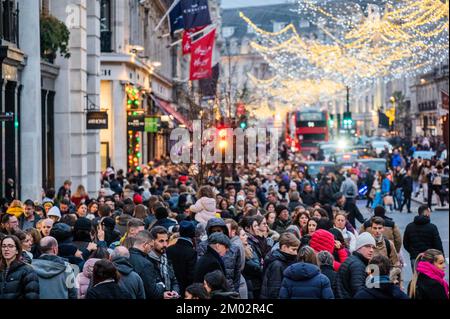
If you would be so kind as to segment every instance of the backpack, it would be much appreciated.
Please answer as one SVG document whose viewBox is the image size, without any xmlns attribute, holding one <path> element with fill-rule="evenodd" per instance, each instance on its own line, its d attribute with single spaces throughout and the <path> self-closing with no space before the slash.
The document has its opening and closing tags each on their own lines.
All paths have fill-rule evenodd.
<svg viewBox="0 0 450 319">
<path fill-rule="evenodd" d="M 344 186 L 343 192 L 345 197 L 351 198 L 355 196 L 353 187 L 352 187 L 351 183 L 347 182 L 349 183 L 345 183 Z"/>
</svg>

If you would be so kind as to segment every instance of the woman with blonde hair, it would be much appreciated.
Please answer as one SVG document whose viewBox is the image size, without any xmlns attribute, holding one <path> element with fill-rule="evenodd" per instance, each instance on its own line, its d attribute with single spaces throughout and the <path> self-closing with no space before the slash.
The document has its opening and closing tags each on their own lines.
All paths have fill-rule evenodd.
<svg viewBox="0 0 450 319">
<path fill-rule="evenodd" d="M 429 249 L 418 256 L 415 263 L 415 271 L 408 290 L 411 299 L 430 300 L 436 299 L 445 300 L 449 300 L 449 285 L 445 278 L 445 259 L 441 251 L 434 249 Z"/>
<path fill-rule="evenodd" d="M 71 198 L 71 201 L 75 204 L 73 205 L 77 206 L 81 203 L 84 202 L 89 199 L 88 193 L 86 191 L 84 186 L 83 185 L 79 185 L 74 193 Z"/>
</svg>

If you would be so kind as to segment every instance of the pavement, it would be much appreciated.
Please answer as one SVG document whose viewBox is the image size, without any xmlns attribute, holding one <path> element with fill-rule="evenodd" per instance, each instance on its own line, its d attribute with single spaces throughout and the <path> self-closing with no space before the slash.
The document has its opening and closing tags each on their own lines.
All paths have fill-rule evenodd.
<svg viewBox="0 0 450 319">
<path fill-rule="evenodd" d="M 431 222 L 437 226 L 439 231 L 443 246 L 447 264 L 446 273 L 446 280 L 449 281 L 449 210 L 447 205 L 447 210 L 436 209 L 433 206 L 433 211 L 431 215 Z M 402 214 L 397 211 L 387 213 L 387 216 L 393 219 L 396 224 L 400 229 L 402 237 L 407 225 L 412 222 L 415 216 L 417 216 L 418 207 L 423 204 L 418 201 L 413 201 L 411 207 L 412 214 L 405 213 L 406 208 Z M 402 246 L 401 254 L 402 254 L 405 265 L 403 269 L 404 286 L 407 287 L 412 278 L 412 273 L 409 254 Z M 361 212 L 365 218 L 370 218 L 373 214 L 365 207 L 366 201 L 364 200 L 359 200 L 357 204 Z M 359 229 L 360 226 L 357 221 L 357 226 Z"/>
<path fill-rule="evenodd" d="M 449 204 L 447 201 L 446 205 L 442 206 L 438 206 L 439 200 L 437 197 L 437 195 L 433 194 L 432 206 L 434 206 L 433 208 L 434 210 L 443 211 L 449 211 Z M 412 202 L 414 202 L 420 205 L 427 205 L 428 203 L 423 198 L 423 194 L 420 194 L 416 197 L 412 197 Z"/>
</svg>

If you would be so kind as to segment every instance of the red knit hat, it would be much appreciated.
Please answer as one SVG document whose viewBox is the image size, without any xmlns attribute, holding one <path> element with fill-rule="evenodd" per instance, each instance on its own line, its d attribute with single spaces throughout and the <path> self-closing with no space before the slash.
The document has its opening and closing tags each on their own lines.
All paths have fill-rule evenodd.
<svg viewBox="0 0 450 319">
<path fill-rule="evenodd" d="M 179 182 L 183 184 L 187 184 L 186 183 L 188 180 L 188 176 L 184 175 L 183 175 L 179 177 Z"/>
<path fill-rule="evenodd" d="M 137 194 L 135 194 L 133 198 L 133 201 L 135 205 L 138 205 L 143 203 L 143 199 L 141 195 Z"/>
<path fill-rule="evenodd" d="M 332 254 L 334 250 L 335 244 L 334 235 L 328 231 L 321 229 L 319 229 L 312 234 L 311 239 L 309 244 L 311 248 L 312 248 L 317 252 L 323 251 L 327 251 L 331 253 Z"/>
</svg>

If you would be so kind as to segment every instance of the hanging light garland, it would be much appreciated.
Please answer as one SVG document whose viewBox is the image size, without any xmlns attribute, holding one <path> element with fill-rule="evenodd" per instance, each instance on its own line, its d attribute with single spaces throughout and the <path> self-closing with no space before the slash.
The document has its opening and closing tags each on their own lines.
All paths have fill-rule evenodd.
<svg viewBox="0 0 450 319">
<path fill-rule="evenodd" d="M 415 75 L 430 69 L 447 58 L 448 54 L 448 0 L 444 3 L 439 0 L 415 1 L 411 0 L 387 1 L 384 8 L 368 7 L 372 12 L 366 17 L 361 11 L 358 15 L 358 5 L 347 6 L 342 3 L 324 2 L 328 5 L 333 4 L 332 8 L 319 6 L 319 1 L 308 0 L 299 2 L 299 13 L 307 10 L 308 18 L 313 20 L 328 36 L 326 40 L 322 42 L 300 36 L 292 23 L 276 33 L 260 29 L 242 13 L 240 15 L 255 32 L 259 38 L 250 44 L 278 73 L 284 79 L 334 79 L 346 85 L 355 86 L 369 86 L 376 78 L 383 77 L 385 81 L 396 78 Z M 326 26 L 332 24 L 335 28 L 330 31 Z M 337 29 L 344 32 L 336 32 Z"/>
</svg>

